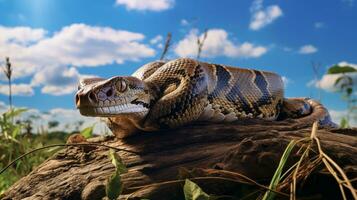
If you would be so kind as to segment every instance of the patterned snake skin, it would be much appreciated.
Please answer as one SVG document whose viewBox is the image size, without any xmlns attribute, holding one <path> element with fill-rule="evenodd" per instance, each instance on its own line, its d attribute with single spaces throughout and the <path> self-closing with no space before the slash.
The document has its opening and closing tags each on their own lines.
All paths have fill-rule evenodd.
<svg viewBox="0 0 357 200">
<path fill-rule="evenodd" d="M 314 100 L 302 98 L 284 98 L 284 91 L 282 79 L 279 75 L 269 72 L 231 67 L 215 64 L 203 63 L 192 59 L 183 58 L 165 62 L 154 62 L 144 65 L 131 76 L 125 77 L 114 77 L 107 80 L 99 78 L 84 79 L 80 81 L 79 90 L 76 95 L 76 104 L 82 115 L 108 118 L 108 126 L 118 138 L 126 137 L 140 130 L 147 131 L 152 131 L 164 128 L 174 128 L 197 121 L 224 122 L 230 122 L 245 118 L 258 118 L 270 120 L 276 120 L 288 118 L 298 118 L 316 113 L 320 116 L 317 118 L 321 125 L 334 126 L 330 119 L 328 112 L 323 106 Z"/>
</svg>

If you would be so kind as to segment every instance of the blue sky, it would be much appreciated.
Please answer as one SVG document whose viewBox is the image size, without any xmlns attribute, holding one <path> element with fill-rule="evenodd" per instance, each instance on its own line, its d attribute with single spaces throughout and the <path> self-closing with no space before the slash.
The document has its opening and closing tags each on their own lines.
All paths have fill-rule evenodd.
<svg viewBox="0 0 357 200">
<path fill-rule="evenodd" d="M 239 1 L 233 0 L 210 1 L 204 0 L 116 0 L 94 1 L 75 0 L 0 0 L 0 59 L 10 55 L 14 68 L 14 101 L 15 105 L 33 108 L 39 112 L 51 112 L 60 110 L 69 113 L 75 113 L 73 98 L 78 78 L 92 76 L 108 77 L 122 75 L 130 75 L 141 65 L 159 58 L 166 35 L 170 31 L 173 35 L 172 47 L 167 58 L 188 57 L 196 57 L 196 37 L 202 37 L 203 30 L 210 29 L 204 46 L 201 60 L 235 66 L 273 71 L 283 75 L 286 81 L 286 97 L 301 96 L 318 97 L 318 90 L 321 91 L 322 101 L 337 118 L 343 114 L 345 107 L 338 94 L 331 92 L 335 89 L 332 84 L 337 77 L 323 76 L 328 66 L 339 63 L 349 64 L 356 67 L 357 59 L 357 3 L 352 0 L 307 1 L 259 0 L 252 1 L 244 0 Z M 0 100 L 4 107 L 7 103 L 7 89 L 4 77 L 0 77 Z M 320 64 L 320 76 L 315 80 L 311 65 L 312 61 Z"/>
</svg>

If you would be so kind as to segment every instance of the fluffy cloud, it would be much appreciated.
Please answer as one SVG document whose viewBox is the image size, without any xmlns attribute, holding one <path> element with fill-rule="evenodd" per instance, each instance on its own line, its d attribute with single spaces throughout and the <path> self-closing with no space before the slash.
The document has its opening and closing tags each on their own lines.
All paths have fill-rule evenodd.
<svg viewBox="0 0 357 200">
<path fill-rule="evenodd" d="M 282 76 L 282 80 L 284 84 L 284 87 L 286 87 L 292 82 L 291 79 L 287 78 L 286 76 Z"/>
<path fill-rule="evenodd" d="M 322 89 L 329 92 L 334 92 L 338 91 L 338 89 L 343 82 L 342 80 L 338 85 L 335 85 L 336 80 L 340 77 L 341 77 L 341 74 L 324 74 L 320 80 L 312 80 L 306 85 L 311 87 L 311 86 Z M 356 86 L 357 80 L 357 72 L 353 72 L 351 73 L 347 73 L 348 76 L 352 78 L 352 79 Z M 353 67 L 357 69 L 357 64 L 352 64 L 344 61 L 337 64 L 340 66 L 349 66 Z"/>
<path fill-rule="evenodd" d="M 76 91 L 78 82 L 80 78 L 96 77 L 92 75 L 87 75 L 79 74 L 76 68 L 72 67 L 70 68 L 66 68 L 57 66 L 55 67 L 47 68 L 37 73 L 32 79 L 31 84 L 33 87 L 38 86 L 43 86 L 41 90 L 42 93 L 56 95 L 56 96 L 60 95 L 69 94 Z"/>
<path fill-rule="evenodd" d="M 180 21 L 180 23 L 182 26 L 186 26 L 190 24 L 188 21 L 189 20 L 183 19 Z"/>
<path fill-rule="evenodd" d="M 357 69 L 357 64 L 350 63 L 345 61 L 342 61 L 337 64 L 340 66 L 349 66 L 354 68 Z"/>
<path fill-rule="evenodd" d="M 250 11 L 251 11 L 252 15 L 249 27 L 252 30 L 258 30 L 270 24 L 278 18 L 282 16 L 283 14 L 282 10 L 281 9 L 278 5 L 272 5 L 265 8 L 263 8 L 263 0 L 254 0 L 252 4 Z"/>
<path fill-rule="evenodd" d="M 155 45 L 153 44 L 157 44 L 163 40 L 163 36 L 159 35 L 156 36 L 150 40 L 150 44 Z"/>
<path fill-rule="evenodd" d="M 7 106 L 4 102 L 0 101 L 0 113 L 2 113 L 8 109 L 8 104 Z"/>
<path fill-rule="evenodd" d="M 342 118 L 346 117 L 348 113 L 347 110 L 337 110 L 329 109 L 329 113 L 332 119 L 332 121 L 336 123 L 336 124 L 340 124 Z M 357 127 L 357 121 L 352 118 L 350 122 L 350 126 L 355 127 Z"/>
<path fill-rule="evenodd" d="M 323 77 L 319 80 L 314 80 L 308 83 L 309 86 L 313 86 L 317 88 L 319 88 L 329 92 L 334 92 L 338 91 L 339 85 L 340 85 L 344 82 L 343 81 L 341 82 L 337 85 L 335 85 L 336 80 L 342 75 L 338 74 L 325 74 L 327 75 L 323 75 Z M 349 73 L 348 75 L 353 79 L 356 84 L 357 81 L 357 73 Z"/>
<path fill-rule="evenodd" d="M 30 48 L 32 55 L 39 55 L 34 61 L 47 65 L 51 65 L 55 64 L 62 65 L 89 66 L 96 66 L 108 64 L 115 62 L 120 64 L 127 60 L 137 60 L 144 57 L 149 57 L 154 55 L 154 50 L 143 44 L 138 43 L 145 38 L 143 34 L 120 30 L 116 30 L 109 27 L 104 27 L 90 26 L 83 24 L 75 24 L 65 27 L 51 38 L 47 38 L 32 46 Z"/>
<path fill-rule="evenodd" d="M 158 35 L 156 36 L 150 40 L 150 44 L 152 45 L 156 45 L 156 47 L 160 49 L 163 48 L 163 42 L 162 44 L 163 40 L 163 36 L 162 35 Z"/>
<path fill-rule="evenodd" d="M 69 86 L 68 82 L 69 76 L 77 80 L 80 75 L 73 69 L 68 69 L 67 66 L 84 67 L 94 67 L 114 63 L 122 64 L 126 61 L 137 61 L 143 58 L 150 57 L 155 54 L 155 50 L 140 42 L 145 38 L 144 34 L 131 32 L 123 30 L 119 30 L 108 27 L 91 26 L 83 24 L 74 24 L 65 27 L 51 36 L 46 36 L 46 31 L 42 29 L 33 29 L 26 27 L 1 27 L 0 32 L 1 37 L 0 42 L 0 57 L 10 56 L 13 67 L 13 78 L 17 78 L 29 76 L 40 73 L 32 82 L 36 82 L 36 86 L 41 85 L 38 81 L 41 74 L 46 73 L 46 76 L 52 76 L 48 73 L 53 73 L 53 77 L 59 72 L 63 72 L 59 79 L 63 78 L 63 81 L 57 81 L 58 85 L 50 85 L 44 82 L 42 92 L 58 94 L 59 87 L 63 89 L 63 94 L 68 93 L 70 89 L 67 87 L 64 91 L 62 85 Z M 0 74 L 0 79 L 4 80 L 4 76 Z"/>
<path fill-rule="evenodd" d="M 121 5 L 125 6 L 128 10 L 137 10 L 142 11 L 146 10 L 155 11 L 161 11 L 166 10 L 172 8 L 174 4 L 174 0 L 116 0 L 116 5 Z"/>
<path fill-rule="evenodd" d="M 32 80 L 31 85 L 35 87 L 36 86 L 42 86 L 41 92 L 43 93 L 55 95 L 60 95 L 69 94 L 75 91 L 76 91 L 77 87 L 76 86 L 80 78 L 85 77 L 94 77 L 92 76 L 79 74 L 79 73 L 76 68 L 73 67 L 69 68 L 65 68 L 57 66 L 58 67 L 50 67 L 43 70 L 35 74 L 35 75 Z"/>
<path fill-rule="evenodd" d="M 30 96 L 34 95 L 34 91 L 30 84 L 12 84 L 12 95 L 26 96 Z M 8 95 L 9 91 L 8 85 L 6 84 L 0 84 L 0 94 Z"/>
<path fill-rule="evenodd" d="M 34 36 L 36 32 L 42 32 L 34 28 L 32 35 L 29 32 L 28 36 L 17 37 L 14 39 L 1 40 L 0 55 L 9 55 L 14 65 L 14 72 L 16 77 L 26 76 L 48 66 L 62 66 L 69 65 L 89 67 L 99 66 L 116 62 L 120 64 L 128 60 L 134 61 L 143 58 L 153 56 L 155 52 L 151 48 L 144 44 L 140 43 L 145 37 L 143 34 L 120 30 L 113 29 L 109 27 L 105 27 L 91 26 L 83 24 L 73 24 L 63 28 L 51 37 Z M 35 38 L 37 41 L 30 45 L 20 45 L 15 41 L 34 41 Z M 12 33 L 23 29 L 13 28 L 9 28 L 2 32 Z M 10 35 L 4 38 L 11 38 Z"/>
<path fill-rule="evenodd" d="M 301 54 L 312 54 L 317 52 L 318 50 L 316 47 L 310 44 L 306 45 L 305 45 L 301 47 L 300 48 L 298 52 Z"/>
<path fill-rule="evenodd" d="M 204 43 L 202 50 L 202 57 L 211 57 L 224 56 L 237 58 L 238 57 L 242 57 L 246 58 L 253 57 L 259 57 L 267 52 L 267 48 L 263 46 L 258 46 L 248 42 L 245 42 L 240 44 L 236 44 L 228 38 L 228 34 L 225 30 L 221 29 L 210 29 L 207 34 L 207 37 Z M 178 42 L 174 50 L 177 55 L 181 57 L 193 57 L 197 55 L 198 46 L 197 43 L 197 37 L 203 38 L 203 34 L 199 34 L 198 30 L 192 29 L 185 37 L 185 38 Z"/>
<path fill-rule="evenodd" d="M 38 41 L 44 38 L 47 32 L 43 29 L 34 29 L 27 27 L 16 27 L 10 28 L 2 26 L 0 26 L 0 36 L 1 34 L 0 40 L 0 44 L 2 44 L 10 42 L 20 44 L 29 44 L 29 43 Z"/>
</svg>

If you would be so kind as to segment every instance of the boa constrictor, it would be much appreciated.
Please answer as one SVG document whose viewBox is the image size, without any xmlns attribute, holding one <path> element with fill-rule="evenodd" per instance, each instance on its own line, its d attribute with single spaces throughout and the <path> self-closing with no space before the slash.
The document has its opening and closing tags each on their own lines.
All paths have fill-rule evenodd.
<svg viewBox="0 0 357 200">
<path fill-rule="evenodd" d="M 76 105 L 82 115 L 89 116 L 106 117 L 109 127 L 116 136 L 121 138 L 126 137 L 140 130 L 145 131 L 152 131 L 164 128 L 174 128 L 198 121 L 222 122 L 230 122 L 246 118 L 258 118 L 270 120 L 276 120 L 288 118 L 299 118 L 315 113 L 319 115 L 317 119 L 321 125 L 334 126 L 330 119 L 328 112 L 321 104 L 313 100 L 304 98 L 284 98 L 284 88 L 282 78 L 274 73 L 249 69 L 238 68 L 206 63 L 186 58 L 182 58 L 166 62 L 157 61 L 147 64 L 138 69 L 132 76 L 117 76 L 109 79 L 93 78 L 82 79 L 79 84 L 79 89 L 76 95 Z"/>
</svg>

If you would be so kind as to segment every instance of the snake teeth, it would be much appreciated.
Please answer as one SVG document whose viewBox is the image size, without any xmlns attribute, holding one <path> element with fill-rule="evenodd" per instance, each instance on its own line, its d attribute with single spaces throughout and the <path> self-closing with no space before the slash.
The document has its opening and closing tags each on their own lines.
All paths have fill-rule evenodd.
<svg viewBox="0 0 357 200">
<path fill-rule="evenodd" d="M 104 113 L 110 113 L 110 111 L 109 107 L 103 107 L 102 109 Z"/>
<path fill-rule="evenodd" d="M 83 115 L 92 116 L 100 116 L 100 115 L 104 116 L 108 116 L 115 115 L 123 113 L 138 113 L 143 112 L 149 110 L 141 105 L 137 105 L 129 104 L 127 105 L 120 105 L 101 107 L 88 108 L 83 108 L 82 107 L 81 112 Z"/>
</svg>

